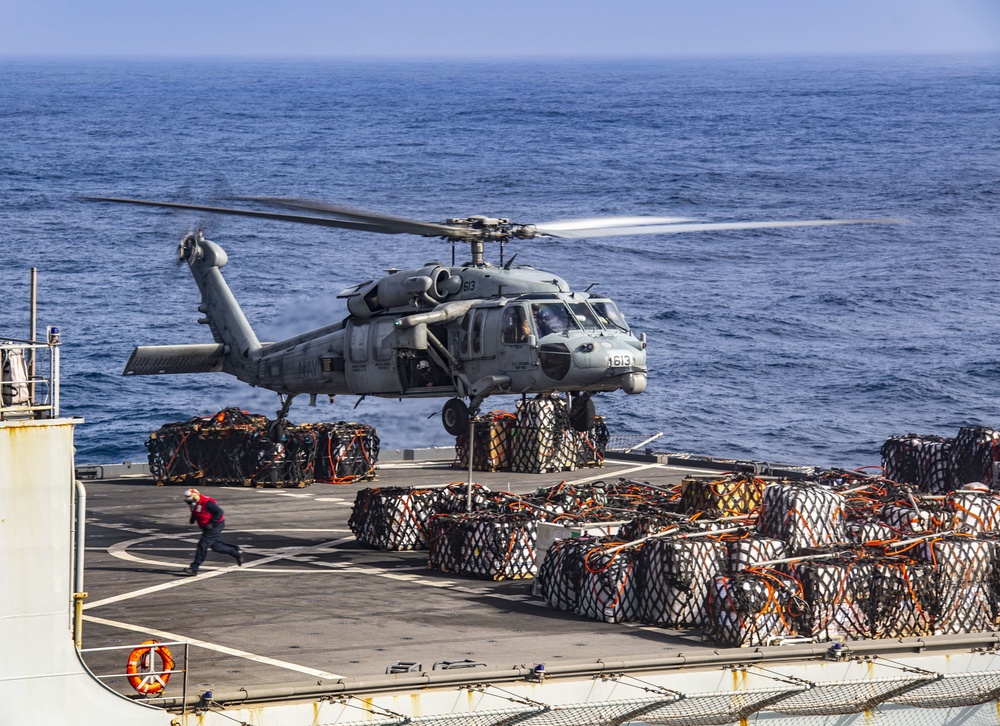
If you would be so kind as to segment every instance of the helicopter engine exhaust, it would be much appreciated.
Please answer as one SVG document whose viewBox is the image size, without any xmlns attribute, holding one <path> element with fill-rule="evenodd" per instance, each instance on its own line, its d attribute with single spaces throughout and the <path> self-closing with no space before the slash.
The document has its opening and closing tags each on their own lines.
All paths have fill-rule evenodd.
<svg viewBox="0 0 1000 726">
<path fill-rule="evenodd" d="M 347 306 L 351 313 L 360 317 L 370 317 L 388 309 L 412 304 L 418 307 L 433 307 L 460 290 L 462 285 L 461 277 L 452 274 L 449 268 L 437 264 L 433 264 L 417 270 L 395 272 L 376 282 L 372 282 L 350 293 Z"/>
</svg>

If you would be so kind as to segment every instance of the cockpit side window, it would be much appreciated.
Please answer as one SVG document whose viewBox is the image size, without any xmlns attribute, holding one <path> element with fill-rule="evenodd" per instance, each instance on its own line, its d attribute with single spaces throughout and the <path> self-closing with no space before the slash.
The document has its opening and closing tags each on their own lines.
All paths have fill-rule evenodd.
<svg viewBox="0 0 1000 726">
<path fill-rule="evenodd" d="M 531 332 L 530 326 L 524 306 L 515 304 L 511 304 L 506 307 L 503 314 L 502 323 L 502 333 L 501 335 L 503 344 L 521 344 L 527 342 L 529 336 Z"/>
<path fill-rule="evenodd" d="M 577 323 L 586 330 L 601 330 L 602 326 L 598 321 L 594 313 L 586 303 L 578 302 L 580 303 L 570 303 L 569 307 Z"/>
<path fill-rule="evenodd" d="M 551 334 L 565 334 L 572 329 L 579 329 L 579 324 L 570 315 L 566 306 L 561 303 L 536 303 L 531 306 L 539 337 L 544 337 Z"/>
<path fill-rule="evenodd" d="M 625 332 L 629 331 L 627 323 L 615 304 L 610 301 L 593 301 L 592 299 L 591 304 L 596 314 L 599 321 L 607 328 L 616 328 Z"/>
</svg>

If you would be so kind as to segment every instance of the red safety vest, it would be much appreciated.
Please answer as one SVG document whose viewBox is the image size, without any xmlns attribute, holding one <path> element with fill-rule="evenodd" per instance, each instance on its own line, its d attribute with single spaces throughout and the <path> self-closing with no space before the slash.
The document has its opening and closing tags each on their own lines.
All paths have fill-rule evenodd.
<svg viewBox="0 0 1000 726">
<path fill-rule="evenodd" d="M 206 510 L 209 502 L 217 504 L 216 500 L 205 495 L 201 495 L 199 501 L 190 507 L 196 522 L 201 529 L 205 529 L 208 525 L 212 518 L 212 514 Z M 218 520 L 220 521 L 224 520 L 224 515 Z"/>
</svg>

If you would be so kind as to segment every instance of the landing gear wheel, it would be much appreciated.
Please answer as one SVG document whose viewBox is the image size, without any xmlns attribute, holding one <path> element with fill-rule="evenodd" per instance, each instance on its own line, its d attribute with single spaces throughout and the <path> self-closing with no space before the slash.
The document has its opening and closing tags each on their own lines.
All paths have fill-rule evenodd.
<svg viewBox="0 0 1000 726">
<path fill-rule="evenodd" d="M 585 432 L 590 430 L 594 427 L 596 412 L 592 398 L 588 397 L 577 397 L 572 402 L 569 416 L 572 427 L 579 432 Z"/>
<path fill-rule="evenodd" d="M 457 398 L 452 398 L 447 401 L 442 410 L 442 419 L 445 430 L 451 435 L 456 437 L 467 431 L 469 423 L 470 417 L 469 409 L 465 402 Z"/>
</svg>

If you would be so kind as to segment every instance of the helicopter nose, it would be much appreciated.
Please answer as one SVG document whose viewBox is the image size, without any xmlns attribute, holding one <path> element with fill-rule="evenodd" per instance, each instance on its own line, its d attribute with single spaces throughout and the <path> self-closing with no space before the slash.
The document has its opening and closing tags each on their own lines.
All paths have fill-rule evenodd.
<svg viewBox="0 0 1000 726">
<path fill-rule="evenodd" d="M 602 376 L 615 377 L 636 374 L 641 374 L 644 378 L 646 371 L 646 360 L 645 351 L 632 346 L 620 343 L 616 344 L 605 341 L 586 340 L 575 347 L 573 359 L 574 365 L 580 369 L 600 370 Z M 639 387 L 637 382 L 629 387 Z"/>
</svg>

